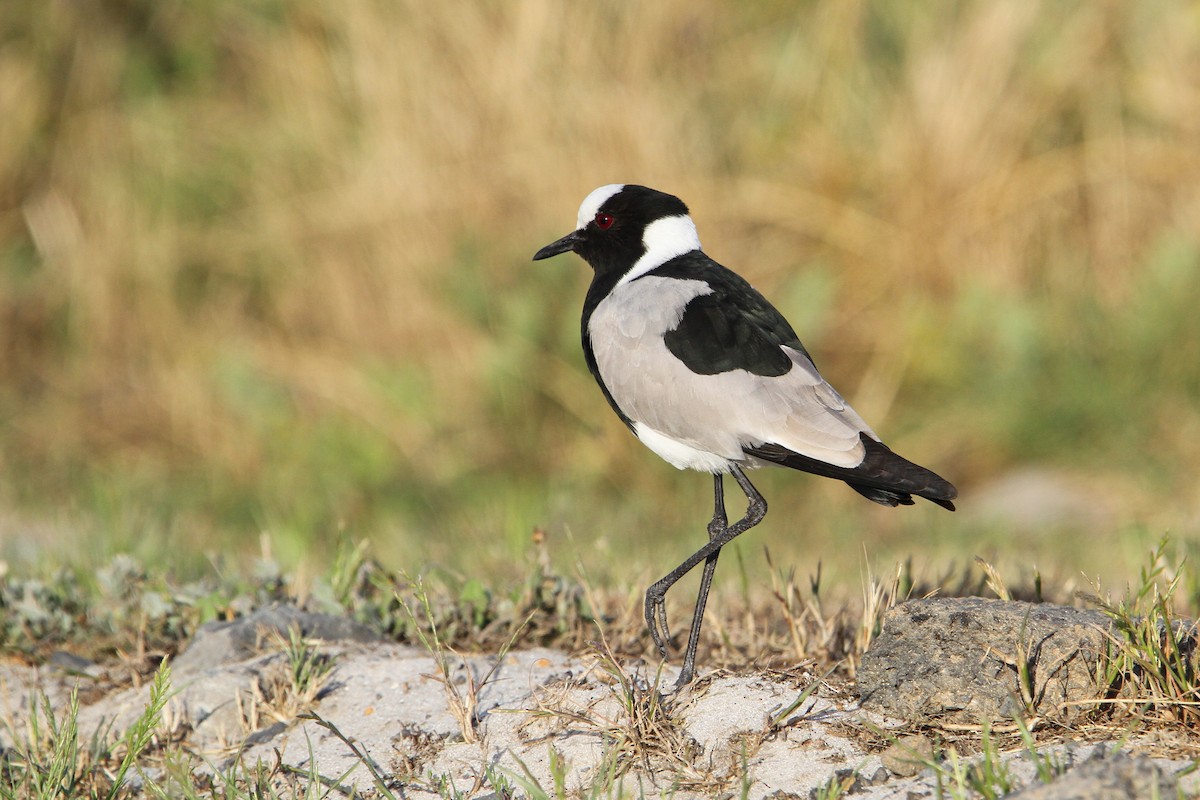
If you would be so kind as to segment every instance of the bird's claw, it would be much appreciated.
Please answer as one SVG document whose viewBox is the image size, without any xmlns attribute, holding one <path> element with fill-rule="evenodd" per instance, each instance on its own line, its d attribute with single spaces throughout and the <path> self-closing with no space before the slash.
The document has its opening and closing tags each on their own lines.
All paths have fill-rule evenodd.
<svg viewBox="0 0 1200 800">
<path fill-rule="evenodd" d="M 653 641 L 661 657 L 665 659 L 668 657 L 667 644 L 670 638 L 670 632 L 667 622 L 664 596 L 655 594 L 652 590 L 647 592 L 645 600 L 645 618 Z"/>
</svg>

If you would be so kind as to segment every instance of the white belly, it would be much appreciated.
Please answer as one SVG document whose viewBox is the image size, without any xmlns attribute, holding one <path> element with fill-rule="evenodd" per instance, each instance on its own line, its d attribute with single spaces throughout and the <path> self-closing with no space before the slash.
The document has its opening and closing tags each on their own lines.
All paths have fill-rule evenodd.
<svg viewBox="0 0 1200 800">
<path fill-rule="evenodd" d="M 640 441 L 663 459 L 679 469 L 691 469 L 715 473 L 726 473 L 735 462 L 714 453 L 703 450 L 654 430 L 641 422 L 635 422 L 634 430 Z"/>
</svg>

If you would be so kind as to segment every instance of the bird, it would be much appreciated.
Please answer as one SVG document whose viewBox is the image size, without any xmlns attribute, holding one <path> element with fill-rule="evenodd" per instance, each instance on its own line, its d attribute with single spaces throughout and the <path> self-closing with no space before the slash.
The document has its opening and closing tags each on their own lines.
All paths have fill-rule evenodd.
<svg viewBox="0 0 1200 800">
<path fill-rule="evenodd" d="M 706 603 L 721 548 L 764 519 L 768 503 L 746 476 L 746 470 L 763 466 L 779 466 L 840 480 L 871 501 L 887 506 L 912 505 L 914 495 L 954 512 L 957 489 L 941 476 L 894 453 L 823 377 L 786 318 L 740 275 L 716 262 L 704 252 L 688 208 L 678 197 L 639 184 L 609 184 L 590 191 L 579 207 L 575 230 L 536 251 L 534 262 L 573 251 L 594 270 L 582 307 L 581 334 L 585 362 L 612 410 L 646 447 L 675 467 L 713 475 L 714 513 L 707 527 L 708 542 L 645 591 L 645 622 L 658 653 L 667 660 L 666 592 L 701 562 L 705 562 L 676 691 L 691 683 Z M 742 518 L 730 525 L 725 508 L 723 478 L 731 475 L 747 498 L 747 510 Z"/>
</svg>

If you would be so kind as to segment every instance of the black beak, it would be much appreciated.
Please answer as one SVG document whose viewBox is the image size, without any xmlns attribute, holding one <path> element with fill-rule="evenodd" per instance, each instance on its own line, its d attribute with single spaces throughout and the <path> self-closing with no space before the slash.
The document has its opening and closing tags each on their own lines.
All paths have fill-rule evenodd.
<svg viewBox="0 0 1200 800">
<path fill-rule="evenodd" d="M 533 257 L 533 261 L 545 259 L 569 251 L 574 251 L 581 238 L 580 231 L 576 230 L 537 251 Z"/>
</svg>

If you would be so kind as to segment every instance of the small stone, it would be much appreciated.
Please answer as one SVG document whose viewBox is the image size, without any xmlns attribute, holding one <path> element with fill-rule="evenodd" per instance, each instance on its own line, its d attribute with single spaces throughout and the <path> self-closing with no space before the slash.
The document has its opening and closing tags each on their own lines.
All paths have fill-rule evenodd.
<svg viewBox="0 0 1200 800">
<path fill-rule="evenodd" d="M 882 752 L 880 758 L 884 768 L 894 775 L 901 777 L 908 777 L 918 774 L 934 759 L 934 746 L 929 738 L 921 734 L 903 736 Z"/>
<path fill-rule="evenodd" d="M 69 675 L 85 676 L 95 678 L 99 677 L 103 671 L 96 663 L 91 660 L 63 650 L 55 650 L 48 659 L 48 665 Z"/>
<path fill-rule="evenodd" d="M 285 638 L 294 626 L 303 637 L 330 642 L 348 641 L 361 642 L 377 642 L 382 638 L 378 632 L 349 618 L 308 612 L 287 604 L 276 604 L 259 609 L 249 616 L 230 621 L 207 623 L 200 628 L 187 648 L 173 661 L 172 668 L 176 675 L 192 674 L 241 661 L 256 656 L 265 645 L 269 645 L 271 633 Z"/>
</svg>

